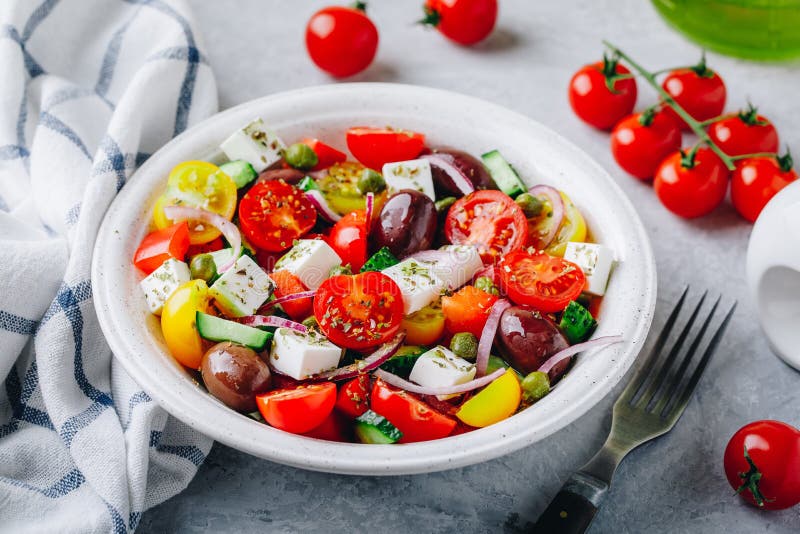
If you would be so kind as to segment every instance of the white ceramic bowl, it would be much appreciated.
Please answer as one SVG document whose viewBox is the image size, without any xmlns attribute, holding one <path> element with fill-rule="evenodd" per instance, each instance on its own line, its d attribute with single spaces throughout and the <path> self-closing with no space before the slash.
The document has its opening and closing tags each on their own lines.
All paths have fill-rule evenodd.
<svg viewBox="0 0 800 534">
<path fill-rule="evenodd" d="M 491 103 L 451 92 L 411 86 L 361 83 L 316 87 L 269 96 L 235 107 L 206 120 L 174 139 L 150 158 L 132 177 L 108 210 L 94 250 L 92 280 L 99 322 L 117 359 L 148 394 L 174 416 L 216 440 L 259 457 L 302 468 L 348 474 L 404 474 L 437 471 L 485 461 L 532 444 L 572 422 L 606 395 L 631 366 L 647 336 L 656 299 L 656 275 L 653 255 L 646 233 L 631 203 L 605 171 L 578 148 L 531 119 Z M 566 377 L 537 405 L 497 424 L 462 435 L 423 443 L 399 445 L 343 444 L 312 439 L 279 431 L 228 409 L 203 389 L 167 352 L 158 319 L 148 313 L 138 283 L 141 276 L 131 264 L 133 253 L 149 227 L 153 202 L 162 191 L 170 168 L 187 159 L 217 158 L 217 146 L 230 133 L 258 115 L 290 143 L 304 136 L 315 136 L 344 149 L 344 130 L 353 125 L 393 126 L 425 132 L 430 146 L 450 145 L 477 155 L 497 147 L 530 184 L 545 183 L 563 189 L 583 212 L 595 240 L 611 247 L 618 258 L 599 316 L 597 335 L 624 334 L 625 343 L 582 354 Z"/>
</svg>

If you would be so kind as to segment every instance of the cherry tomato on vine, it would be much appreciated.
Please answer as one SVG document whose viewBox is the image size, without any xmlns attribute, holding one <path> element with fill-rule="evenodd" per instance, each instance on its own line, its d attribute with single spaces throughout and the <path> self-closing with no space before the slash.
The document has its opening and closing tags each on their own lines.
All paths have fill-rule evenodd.
<svg viewBox="0 0 800 534">
<path fill-rule="evenodd" d="M 724 454 L 724 467 L 726 476 L 730 484 L 744 500 L 761 508 L 769 510 L 785 509 L 800 503 L 800 430 L 782 422 L 771 420 L 763 420 L 750 423 L 738 430 L 729 441 Z"/>
<path fill-rule="evenodd" d="M 620 167 L 630 174 L 640 179 L 651 179 L 666 156 L 680 149 L 682 137 L 680 128 L 676 122 L 663 111 L 648 110 L 643 113 L 634 114 L 622 120 L 613 130 L 611 136 L 611 148 L 612 154 Z"/>
<path fill-rule="evenodd" d="M 775 153 L 779 150 L 779 142 L 777 130 L 768 119 L 758 114 L 756 109 L 751 105 L 748 109 L 714 123 L 708 128 L 708 136 L 729 156 L 768 152 Z"/>
<path fill-rule="evenodd" d="M 706 66 L 704 55 L 696 66 L 689 68 L 678 69 L 671 71 L 662 83 L 663 89 L 694 119 L 702 122 L 716 117 L 722 114 L 726 100 L 726 88 L 723 80 L 717 73 Z M 667 113 L 686 131 L 690 130 L 688 124 L 669 107 Z"/>
<path fill-rule="evenodd" d="M 604 58 L 604 61 L 585 66 L 575 73 L 570 81 L 568 93 L 571 107 L 578 117 L 585 122 L 599 129 L 608 130 L 633 111 L 637 96 L 637 88 L 635 79 L 626 77 L 618 80 L 619 75 L 629 75 L 630 71 L 614 59 Z"/>
<path fill-rule="evenodd" d="M 424 5 L 425 17 L 420 23 L 433 26 L 447 38 L 462 45 L 472 45 L 485 39 L 492 31 L 496 22 L 498 11 L 498 5 L 497 0 L 426 0 Z"/>
<path fill-rule="evenodd" d="M 359 73 L 368 67 L 376 54 L 379 39 L 376 27 L 364 12 L 364 3 L 358 3 L 356 8 L 337 6 L 326 7 L 314 14 L 309 21 L 306 28 L 306 47 L 313 62 L 321 69 L 336 77 L 346 77 Z"/>
<path fill-rule="evenodd" d="M 676 152 L 665 159 L 656 172 L 654 182 L 654 189 L 661 203 L 672 212 L 684 218 L 694 218 L 710 213 L 722 202 L 727 191 L 729 172 L 720 158 L 708 148 L 700 148 L 693 154 L 686 155 L 682 151 Z"/>
<path fill-rule="evenodd" d="M 788 154 L 779 158 L 761 157 L 749 158 L 738 162 L 731 181 L 731 198 L 734 206 L 739 213 L 750 222 L 754 222 L 766 204 L 783 188 L 798 179 L 798 173 L 792 169 L 792 160 Z"/>
</svg>

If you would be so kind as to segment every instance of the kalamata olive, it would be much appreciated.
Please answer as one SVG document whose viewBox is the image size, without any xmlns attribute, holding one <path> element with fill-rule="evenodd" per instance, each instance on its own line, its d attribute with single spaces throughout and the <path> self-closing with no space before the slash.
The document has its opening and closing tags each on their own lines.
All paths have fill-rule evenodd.
<svg viewBox="0 0 800 534">
<path fill-rule="evenodd" d="M 265 181 L 282 180 L 291 185 L 295 185 L 301 181 L 307 174 L 295 168 L 279 168 L 277 169 L 269 169 L 260 173 L 258 177 L 258 181 Z"/>
<path fill-rule="evenodd" d="M 569 346 L 568 342 L 560 332 L 555 324 L 537 311 L 526 307 L 512 306 L 505 311 L 501 317 L 496 338 L 509 363 L 520 372 L 525 375 L 537 370 L 548 358 L 557 352 Z M 569 364 L 569 358 L 558 364 L 549 372 L 550 382 L 554 383 L 565 371 Z"/>
<path fill-rule="evenodd" d="M 448 163 L 460 170 L 476 189 L 497 189 L 496 185 L 480 160 L 465 152 L 455 149 L 447 148 L 435 149 L 433 153 L 446 159 Z M 457 197 L 463 196 L 462 192 L 457 188 L 450 177 L 443 170 L 432 163 L 431 168 L 437 198 L 453 195 Z"/>
<path fill-rule="evenodd" d="M 388 199 L 382 208 L 373 230 L 377 248 L 387 246 L 395 256 L 402 258 L 418 251 L 430 248 L 435 235 L 437 224 L 437 213 L 433 201 L 426 195 L 420 192 L 408 189 L 399 191 Z"/>
<path fill-rule="evenodd" d="M 215 345 L 208 350 L 202 358 L 201 367 L 201 372 L 204 383 L 209 392 L 229 407 L 240 412 L 251 412 L 257 409 L 255 395 L 270 390 L 272 380 L 269 367 L 252 349 L 229 342 L 223 342 Z"/>
</svg>

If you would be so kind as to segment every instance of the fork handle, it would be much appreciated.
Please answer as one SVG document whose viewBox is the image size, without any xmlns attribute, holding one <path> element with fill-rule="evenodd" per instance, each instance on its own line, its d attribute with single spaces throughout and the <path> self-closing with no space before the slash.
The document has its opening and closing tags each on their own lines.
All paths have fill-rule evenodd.
<svg viewBox="0 0 800 534">
<path fill-rule="evenodd" d="M 587 530 L 593 519 L 605 494 L 609 487 L 607 483 L 580 471 L 571 476 L 541 515 L 532 529 L 530 534 L 582 534 Z"/>
</svg>

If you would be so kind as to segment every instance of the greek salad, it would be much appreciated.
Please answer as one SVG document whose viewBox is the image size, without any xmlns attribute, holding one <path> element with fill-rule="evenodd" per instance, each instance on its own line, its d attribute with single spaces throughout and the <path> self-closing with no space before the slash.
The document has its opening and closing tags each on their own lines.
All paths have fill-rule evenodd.
<svg viewBox="0 0 800 534">
<path fill-rule="evenodd" d="M 132 260 L 144 276 L 140 283 L 149 312 L 160 317 L 161 331 L 173 358 L 196 374 L 210 394 L 230 408 L 281 430 L 321 439 L 372 444 L 408 443 L 443 438 L 497 423 L 541 400 L 567 371 L 575 355 L 588 348 L 620 342 L 621 336 L 591 337 L 597 323 L 595 315 L 611 274 L 614 251 L 590 240 L 584 217 L 565 193 L 543 184 L 528 189 L 512 165 L 495 149 L 478 158 L 457 149 L 428 147 L 425 134 L 392 128 L 354 127 L 346 130 L 346 145 L 352 157 L 318 139 L 307 138 L 289 146 L 259 118 L 234 132 L 219 146 L 227 161 L 218 165 L 205 161 L 183 161 L 169 173 L 164 191 L 153 207 L 153 231 L 144 237 Z"/>
</svg>

